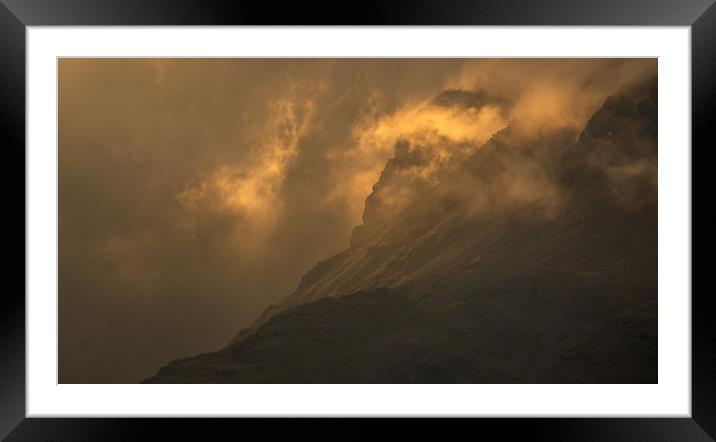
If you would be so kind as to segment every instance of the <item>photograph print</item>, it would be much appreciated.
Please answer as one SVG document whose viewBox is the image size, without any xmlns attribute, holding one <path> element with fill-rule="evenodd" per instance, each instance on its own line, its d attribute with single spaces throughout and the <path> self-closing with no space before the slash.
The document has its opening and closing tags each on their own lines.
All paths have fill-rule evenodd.
<svg viewBox="0 0 716 442">
<path fill-rule="evenodd" d="M 657 58 L 332 58 L 59 58 L 58 62 L 59 384 L 133 383 L 362 384 L 652 384 L 658 382 L 657 347 L 658 244 L 657 181 Z"/>
</svg>

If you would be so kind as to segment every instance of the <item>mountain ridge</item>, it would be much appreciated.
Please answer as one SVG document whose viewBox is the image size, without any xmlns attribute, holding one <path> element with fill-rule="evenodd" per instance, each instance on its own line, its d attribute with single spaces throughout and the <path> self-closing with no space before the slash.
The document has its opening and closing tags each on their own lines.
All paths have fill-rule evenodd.
<svg viewBox="0 0 716 442">
<path fill-rule="evenodd" d="M 349 248 L 321 262 L 304 275 L 295 292 L 278 305 L 273 306 L 222 350 L 173 362 L 145 382 L 249 382 L 376 382 L 381 383 L 522 382 L 576 382 L 609 383 L 656 382 L 656 297 L 657 231 L 655 174 L 657 154 L 656 87 L 655 78 L 608 98 L 579 134 L 566 130 L 526 138 L 516 126 L 501 130 L 432 186 L 422 186 L 392 216 L 364 216 L 364 233 L 354 234 Z M 380 210 L 370 198 L 390 183 L 390 175 L 383 175 L 366 201 L 366 212 Z M 410 156 L 412 146 L 399 140 L 393 166 Z M 451 93 L 469 104 L 490 99 Z"/>
</svg>

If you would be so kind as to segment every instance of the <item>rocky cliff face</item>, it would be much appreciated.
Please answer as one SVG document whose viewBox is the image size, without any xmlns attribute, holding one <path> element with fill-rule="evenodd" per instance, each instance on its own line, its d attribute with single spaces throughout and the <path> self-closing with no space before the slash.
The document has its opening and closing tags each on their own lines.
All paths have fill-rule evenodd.
<svg viewBox="0 0 716 442">
<path fill-rule="evenodd" d="M 312 383 L 353 382 L 477 383 L 550 382 L 628 383 L 657 382 L 657 308 L 657 104 L 655 80 L 627 90 L 607 100 L 579 134 L 566 130 L 527 136 L 518 125 L 511 125 L 477 148 L 450 147 L 465 154 L 437 167 L 430 149 L 401 142 L 367 200 L 362 225 L 355 230 L 349 249 L 318 264 L 303 277 L 296 291 L 220 351 L 170 363 L 146 382 Z M 447 91 L 432 103 L 441 106 L 481 106 L 499 99 L 483 94 Z M 432 167 L 429 175 L 419 173 L 427 166 Z"/>
</svg>

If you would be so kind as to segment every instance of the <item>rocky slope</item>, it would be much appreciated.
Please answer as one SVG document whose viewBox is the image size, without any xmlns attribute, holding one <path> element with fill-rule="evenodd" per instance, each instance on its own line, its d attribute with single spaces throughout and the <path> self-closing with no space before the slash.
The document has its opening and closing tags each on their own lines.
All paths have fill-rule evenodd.
<svg viewBox="0 0 716 442">
<path fill-rule="evenodd" d="M 527 136 L 517 124 L 506 128 L 452 166 L 442 168 L 428 179 L 412 172 L 433 162 L 426 147 L 400 143 L 366 203 L 363 225 L 356 228 L 349 249 L 322 262 L 304 276 L 295 293 L 270 309 L 223 350 L 173 362 L 145 382 L 168 383 L 202 382 L 207 383 L 524 383 L 528 382 L 657 383 L 657 193 L 656 189 L 657 133 L 656 80 L 652 80 L 608 99 L 579 135 L 567 130 Z M 490 96 L 452 91 L 437 98 L 434 105 L 480 106 L 496 100 Z"/>
</svg>

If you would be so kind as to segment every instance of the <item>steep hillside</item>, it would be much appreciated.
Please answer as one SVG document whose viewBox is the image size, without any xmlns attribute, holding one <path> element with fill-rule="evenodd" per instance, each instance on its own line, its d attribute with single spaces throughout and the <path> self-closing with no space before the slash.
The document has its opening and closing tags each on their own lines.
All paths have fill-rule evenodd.
<svg viewBox="0 0 716 442">
<path fill-rule="evenodd" d="M 320 263 L 304 276 L 296 291 L 220 351 L 170 363 L 146 382 L 169 383 L 199 382 L 216 383 L 332 383 L 336 382 L 397 383 L 519 383 L 532 382 L 657 383 L 657 197 L 656 180 L 657 151 L 656 80 L 632 88 L 608 99 L 579 135 L 568 130 L 534 134 L 514 123 L 476 149 L 429 176 L 414 172 L 434 163 L 425 148 L 400 142 L 367 202 L 362 225 L 355 230 L 349 249 Z M 481 106 L 496 99 L 486 95 L 449 91 L 436 99 L 434 105 Z"/>
</svg>

